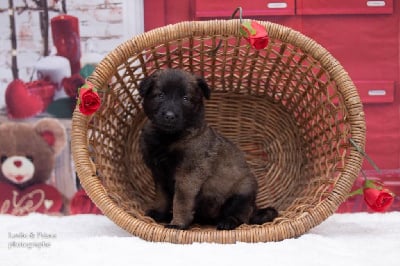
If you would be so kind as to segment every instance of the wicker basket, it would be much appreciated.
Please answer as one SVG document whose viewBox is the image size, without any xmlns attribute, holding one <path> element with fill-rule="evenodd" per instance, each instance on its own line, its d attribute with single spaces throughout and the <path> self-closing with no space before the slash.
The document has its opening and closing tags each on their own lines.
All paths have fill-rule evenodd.
<svg viewBox="0 0 400 266">
<path fill-rule="evenodd" d="M 74 162 L 82 184 L 91 198 L 105 214 L 118 225 L 129 232 L 146 240 L 179 243 L 206 242 L 216 242 L 220 243 L 277 241 L 301 235 L 320 223 L 333 214 L 346 197 L 360 171 L 363 158 L 349 142 L 351 138 L 361 150 L 365 143 L 365 120 L 361 102 L 353 83 L 340 64 L 322 47 L 312 40 L 289 28 L 273 23 L 258 21 L 268 29 L 270 43 L 266 48 L 258 51 L 251 48 L 239 34 L 240 20 L 184 22 L 159 28 L 135 37 L 119 46 L 100 63 L 89 79 L 98 88 L 102 89 L 102 107 L 90 118 L 76 111 L 73 116 L 72 147 Z M 144 212 L 154 196 L 154 187 L 150 173 L 143 163 L 138 148 L 138 139 L 145 120 L 137 90 L 142 79 L 158 69 L 167 67 L 184 69 L 204 76 L 212 89 L 211 100 L 206 103 L 206 116 L 209 124 L 239 145 L 258 180 L 259 188 L 257 203 L 260 207 L 275 206 L 281 214 L 274 222 L 261 225 L 243 225 L 232 231 L 219 231 L 209 227 L 194 226 L 188 230 L 168 229 L 145 216 Z M 214 52 L 221 39 L 223 45 Z"/>
</svg>

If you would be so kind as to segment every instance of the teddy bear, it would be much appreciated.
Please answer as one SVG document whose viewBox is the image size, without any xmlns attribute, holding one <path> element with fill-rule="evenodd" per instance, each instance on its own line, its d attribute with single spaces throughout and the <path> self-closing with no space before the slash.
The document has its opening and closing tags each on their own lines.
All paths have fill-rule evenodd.
<svg viewBox="0 0 400 266">
<path fill-rule="evenodd" d="M 65 128 L 57 119 L 49 118 L 42 118 L 35 123 L 7 122 L 0 124 L 0 213 L 16 215 L 25 215 L 32 212 L 51 214 L 61 213 L 63 206 L 63 197 L 56 187 L 46 183 L 52 175 L 55 166 L 56 156 L 60 154 L 67 142 L 67 137 Z"/>
</svg>

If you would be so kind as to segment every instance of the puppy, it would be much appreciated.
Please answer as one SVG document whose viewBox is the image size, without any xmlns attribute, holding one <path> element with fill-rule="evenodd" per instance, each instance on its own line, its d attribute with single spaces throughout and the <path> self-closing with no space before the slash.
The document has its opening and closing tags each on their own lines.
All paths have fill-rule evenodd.
<svg viewBox="0 0 400 266">
<path fill-rule="evenodd" d="M 273 220 L 279 213 L 273 208 L 257 209 L 255 203 L 257 192 L 257 184 L 255 176 L 251 173 L 242 153 L 235 145 L 206 124 L 204 117 L 204 109 L 203 98 L 210 99 L 210 90 L 204 79 L 181 70 L 174 69 L 158 70 L 142 81 L 139 87 L 139 92 L 143 100 L 143 109 L 149 120 L 142 130 L 140 141 L 140 148 L 145 164 L 151 169 L 155 184 L 156 199 L 152 207 L 146 213 L 158 222 L 170 222 L 166 226 L 170 228 L 187 229 L 192 223 L 216 225 L 218 230 L 231 230 L 244 223 L 260 224 Z"/>
</svg>

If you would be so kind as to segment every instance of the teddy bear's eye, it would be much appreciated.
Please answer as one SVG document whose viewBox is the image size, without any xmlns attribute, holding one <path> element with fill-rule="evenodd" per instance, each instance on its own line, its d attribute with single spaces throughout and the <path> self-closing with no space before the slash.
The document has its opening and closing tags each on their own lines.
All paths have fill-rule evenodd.
<svg viewBox="0 0 400 266">
<path fill-rule="evenodd" d="M 27 155 L 26 157 L 29 161 L 33 162 L 33 156 Z"/>
<path fill-rule="evenodd" d="M 7 160 L 7 156 L 5 155 L 1 155 L 0 160 L 1 163 L 3 163 Z"/>
</svg>

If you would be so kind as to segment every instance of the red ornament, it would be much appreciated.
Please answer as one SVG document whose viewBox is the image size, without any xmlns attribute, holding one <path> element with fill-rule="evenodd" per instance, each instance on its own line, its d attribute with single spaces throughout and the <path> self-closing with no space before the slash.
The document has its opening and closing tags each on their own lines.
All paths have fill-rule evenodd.
<svg viewBox="0 0 400 266">
<path fill-rule="evenodd" d="M 27 88 L 32 94 L 39 95 L 43 102 L 44 107 L 43 110 L 44 112 L 48 106 L 53 100 L 55 92 L 57 86 L 56 84 L 51 82 L 51 81 L 40 79 L 42 80 L 38 80 L 31 82 L 26 83 Z"/>
<path fill-rule="evenodd" d="M 6 90 L 5 97 L 7 108 L 8 114 L 10 118 L 19 119 L 31 117 L 43 112 L 52 101 L 55 93 L 56 85 L 48 81 L 42 80 L 26 83 L 18 79 L 16 79 L 9 84 Z"/>
<path fill-rule="evenodd" d="M 71 201 L 70 206 L 70 213 L 73 214 L 102 214 L 101 210 L 94 204 L 86 193 L 85 190 L 82 189 L 75 193 L 75 194 Z"/>
<path fill-rule="evenodd" d="M 57 49 L 57 55 L 65 57 L 70 61 L 71 69 L 71 74 L 79 73 L 81 67 L 80 64 L 81 51 L 80 46 L 80 41 L 79 22 L 78 18 L 70 15 L 63 14 L 55 17 L 51 19 L 51 26 L 52 36 L 54 44 Z"/>
<path fill-rule="evenodd" d="M 81 86 L 85 84 L 85 81 L 79 73 L 76 73 L 70 77 L 64 78 L 62 81 L 62 85 L 67 95 L 72 98 L 76 98 L 78 95 L 78 90 Z"/>
</svg>

